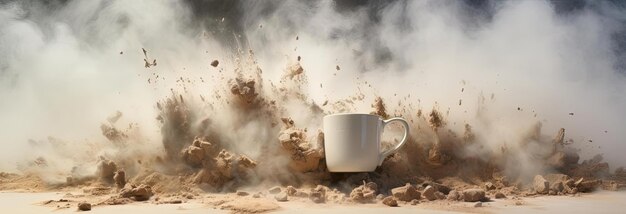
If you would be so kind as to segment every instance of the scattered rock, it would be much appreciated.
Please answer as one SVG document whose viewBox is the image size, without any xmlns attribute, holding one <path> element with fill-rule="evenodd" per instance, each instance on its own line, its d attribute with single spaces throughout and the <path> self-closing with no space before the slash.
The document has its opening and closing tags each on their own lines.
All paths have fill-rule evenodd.
<svg viewBox="0 0 626 214">
<path fill-rule="evenodd" d="M 497 199 L 507 198 L 506 197 L 506 195 L 504 193 L 500 192 L 496 192 L 495 197 Z"/>
<path fill-rule="evenodd" d="M 375 199 L 376 195 L 377 187 L 376 183 L 370 182 L 368 183 L 364 183 L 364 184 L 353 189 L 350 194 L 350 199 L 355 202 L 360 203 L 370 203 Z"/>
<path fill-rule="evenodd" d="M 571 179 L 570 178 L 568 175 L 562 174 L 548 174 L 543 177 L 548 181 L 548 182 L 552 184 L 552 183 L 561 182 L 566 182 Z"/>
<path fill-rule="evenodd" d="M 385 197 L 382 202 L 384 204 L 391 207 L 397 207 L 398 205 L 397 201 L 395 200 L 393 196 L 387 196 L 389 197 Z"/>
<path fill-rule="evenodd" d="M 431 201 L 435 200 L 438 198 L 435 195 L 435 191 L 433 187 L 431 186 L 427 186 L 424 190 L 422 194 L 425 198 Z M 408 201 L 410 201 L 409 199 Z"/>
<path fill-rule="evenodd" d="M 245 196 L 249 195 L 249 193 L 244 191 L 238 190 L 236 193 L 237 196 Z"/>
<path fill-rule="evenodd" d="M 278 186 L 276 186 L 271 188 L 267 191 L 271 194 L 277 194 L 281 192 L 281 188 Z"/>
<path fill-rule="evenodd" d="M 169 204 L 182 204 L 182 200 L 178 199 L 174 199 L 172 200 L 162 201 L 162 203 Z"/>
<path fill-rule="evenodd" d="M 306 192 L 302 191 L 297 191 L 294 195 L 295 197 L 299 197 L 306 198 L 310 196 L 310 194 Z"/>
<path fill-rule="evenodd" d="M 577 187 L 578 192 L 591 192 L 595 190 L 600 186 L 601 182 L 600 180 L 584 180 L 582 177 L 580 180 L 575 183 L 576 189 Z"/>
<path fill-rule="evenodd" d="M 125 187 L 120 190 L 120 196 L 123 198 L 130 198 L 135 200 L 136 201 L 145 201 L 149 199 L 153 194 L 151 187 L 147 185 L 143 184 L 136 186 L 128 184 Z"/>
<path fill-rule="evenodd" d="M 442 192 L 444 194 L 449 194 L 452 189 L 449 188 L 451 187 L 448 187 L 439 183 L 431 181 L 426 181 L 422 183 L 421 186 L 425 188 L 425 187 L 430 186 L 434 187 L 436 191 Z"/>
<path fill-rule="evenodd" d="M 297 172 L 309 172 L 318 170 L 320 167 L 320 160 L 324 154 L 320 150 L 313 147 L 306 137 L 306 132 L 301 129 L 295 128 L 291 119 L 287 118 L 283 118 L 283 123 L 286 125 L 285 129 L 279 132 L 278 139 L 283 150 L 291 155 L 291 160 L 289 164 L 290 169 Z"/>
<path fill-rule="evenodd" d="M 297 192 L 298 192 L 296 188 L 292 186 L 288 186 L 286 189 L 286 194 L 289 196 L 295 196 Z"/>
<path fill-rule="evenodd" d="M 92 207 L 93 206 L 89 203 L 83 202 L 79 203 L 78 204 L 78 210 L 83 211 L 90 211 Z"/>
<path fill-rule="evenodd" d="M 417 191 L 417 189 L 413 186 L 412 185 L 407 183 L 406 185 L 402 187 L 398 187 L 391 190 L 393 196 L 399 200 L 408 202 L 414 199 L 421 199 L 421 193 Z M 434 196 L 434 191 L 433 193 L 433 198 Z"/>
<path fill-rule="evenodd" d="M 313 202 L 318 203 L 322 203 L 326 201 L 326 191 L 327 187 L 320 185 L 317 186 L 317 187 L 311 190 L 309 197 Z"/>
<path fill-rule="evenodd" d="M 540 175 L 536 175 L 533 180 L 533 187 L 536 192 L 540 194 L 546 194 L 548 193 L 550 188 L 549 183 L 544 177 Z"/>
<path fill-rule="evenodd" d="M 98 167 L 97 174 L 100 179 L 106 182 L 111 183 L 113 182 L 113 178 L 117 169 L 117 164 L 114 162 L 103 157 L 100 157 L 100 159 L 98 163 Z"/>
<path fill-rule="evenodd" d="M 466 202 L 474 202 L 481 201 L 485 199 L 485 191 L 481 189 L 468 189 L 463 191 L 463 200 Z"/>
<path fill-rule="evenodd" d="M 435 195 L 437 199 L 442 200 L 446 199 L 446 195 L 442 193 L 437 191 L 436 193 L 435 191 Z"/>
<path fill-rule="evenodd" d="M 419 204 L 419 200 L 415 199 L 411 200 L 410 204 L 411 202 L 411 205 L 415 205 Z"/>
<path fill-rule="evenodd" d="M 284 192 L 282 192 L 274 196 L 274 197 L 277 201 L 282 202 L 288 201 L 288 195 Z"/>
<path fill-rule="evenodd" d="M 486 182 L 484 185 L 484 186 L 486 190 L 495 190 L 496 188 L 496 186 L 491 182 Z"/>
<path fill-rule="evenodd" d="M 458 191 L 455 190 L 451 190 L 447 196 L 447 200 L 454 201 L 458 201 L 461 197 L 461 196 Z"/>
<path fill-rule="evenodd" d="M 123 170 L 119 170 L 114 174 L 113 179 L 115 183 L 118 188 L 123 188 L 126 184 L 125 172 Z"/>
<path fill-rule="evenodd" d="M 376 196 L 376 200 L 380 200 L 384 199 L 385 196 L 383 194 L 379 194 Z"/>
<path fill-rule="evenodd" d="M 555 193 L 560 193 L 564 191 L 564 186 L 563 182 L 556 182 L 551 184 L 550 190 L 557 192 Z"/>
<path fill-rule="evenodd" d="M 219 65 L 219 61 L 217 60 L 213 60 L 210 65 L 214 67 L 217 67 Z"/>
</svg>

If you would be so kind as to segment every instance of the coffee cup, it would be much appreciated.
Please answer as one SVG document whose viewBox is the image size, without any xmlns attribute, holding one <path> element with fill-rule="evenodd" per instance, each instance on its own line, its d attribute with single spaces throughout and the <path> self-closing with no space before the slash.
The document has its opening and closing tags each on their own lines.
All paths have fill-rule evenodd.
<svg viewBox="0 0 626 214">
<path fill-rule="evenodd" d="M 324 142 L 324 148 L 327 167 L 330 172 L 365 172 L 374 171 L 376 167 L 380 166 L 385 158 L 395 152 L 405 144 L 408 136 L 409 125 L 403 118 L 393 118 L 385 120 L 378 116 L 371 114 L 349 113 L 336 114 L 328 115 L 323 118 Z M 404 127 L 405 131 L 401 141 L 390 149 L 381 152 L 381 136 L 385 125 L 394 122 L 400 122 Z"/>
</svg>

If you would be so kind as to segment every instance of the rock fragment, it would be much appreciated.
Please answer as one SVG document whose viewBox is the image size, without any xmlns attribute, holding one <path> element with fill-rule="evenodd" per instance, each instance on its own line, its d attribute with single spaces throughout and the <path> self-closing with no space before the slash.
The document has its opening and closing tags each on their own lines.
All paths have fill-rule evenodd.
<svg viewBox="0 0 626 214">
<path fill-rule="evenodd" d="M 147 185 L 143 184 L 136 186 L 128 184 L 125 187 L 120 190 L 120 196 L 123 198 L 130 198 L 136 201 L 145 201 L 149 199 L 153 194 L 151 187 Z"/>
<path fill-rule="evenodd" d="M 382 202 L 384 204 L 391 207 L 397 207 L 398 205 L 397 201 L 395 200 L 393 196 L 387 196 L 389 197 L 385 197 Z"/>
<path fill-rule="evenodd" d="M 364 184 L 353 189 L 350 194 L 350 199 L 355 202 L 360 203 L 370 203 L 375 199 L 376 195 L 377 187 L 376 183 L 370 182 L 368 183 L 364 183 Z"/>
<path fill-rule="evenodd" d="M 276 186 L 271 188 L 267 191 L 271 194 L 277 194 L 281 192 L 281 188 L 278 186 Z"/>
<path fill-rule="evenodd" d="M 458 191 L 455 190 L 451 190 L 447 196 L 447 200 L 454 201 L 458 201 L 461 197 L 461 196 Z"/>
<path fill-rule="evenodd" d="M 92 207 L 93 206 L 89 203 L 83 202 L 79 203 L 78 204 L 78 210 L 81 211 L 90 211 Z"/>
<path fill-rule="evenodd" d="M 437 199 L 442 200 L 446 199 L 446 195 L 441 192 L 437 191 L 436 193 L 435 191 L 435 195 Z"/>
<path fill-rule="evenodd" d="M 98 163 L 98 167 L 97 174 L 100 179 L 106 182 L 111 183 L 113 182 L 113 178 L 117 169 L 117 164 L 114 162 L 110 160 L 103 157 L 100 157 L 100 159 Z"/>
<path fill-rule="evenodd" d="M 425 198 L 431 201 L 435 200 L 438 198 L 435 195 L 435 189 L 431 186 L 427 186 L 424 190 L 422 194 Z"/>
<path fill-rule="evenodd" d="M 495 198 L 498 199 L 506 198 L 506 195 L 505 194 L 501 192 L 497 192 L 495 195 Z"/>
<path fill-rule="evenodd" d="M 447 195 L 452 190 L 449 187 L 436 182 L 430 181 L 426 181 L 421 184 L 422 187 L 432 186 L 436 191 L 441 192 Z"/>
<path fill-rule="evenodd" d="M 463 200 L 466 202 L 474 202 L 481 201 L 485 199 L 485 191 L 481 189 L 468 189 L 463 191 Z"/>
<path fill-rule="evenodd" d="M 324 203 L 326 200 L 326 189 L 327 187 L 320 185 L 317 186 L 317 187 L 311 190 L 309 197 L 310 200 L 316 203 Z"/>
<path fill-rule="evenodd" d="M 574 184 L 579 192 L 590 192 L 594 191 L 601 185 L 601 181 L 599 180 L 585 180 L 582 178 Z"/>
<path fill-rule="evenodd" d="M 115 183 L 118 188 L 123 188 L 126 184 L 125 171 L 121 170 L 119 170 L 114 174 L 113 179 Z"/>
<path fill-rule="evenodd" d="M 288 186 L 285 191 L 288 196 L 295 196 L 297 192 L 298 192 L 296 188 L 292 186 Z"/>
<path fill-rule="evenodd" d="M 486 182 L 484 185 L 484 186 L 486 190 L 495 190 L 496 188 L 496 186 L 491 182 Z"/>
<path fill-rule="evenodd" d="M 278 202 L 283 202 L 288 201 L 288 197 L 287 193 L 283 192 L 280 193 L 274 196 L 275 200 L 280 201 Z"/>
<path fill-rule="evenodd" d="M 393 196 L 399 200 L 408 202 L 414 199 L 421 199 L 421 193 L 417 191 L 417 189 L 412 185 L 407 183 L 405 186 L 395 188 L 391 190 Z"/>
<path fill-rule="evenodd" d="M 536 175 L 533 180 L 533 188 L 537 193 L 542 194 L 546 194 L 548 193 L 550 188 L 549 183 L 544 177 L 540 175 Z"/>
<path fill-rule="evenodd" d="M 548 174 L 543 177 L 550 183 L 562 182 L 566 182 L 571 179 L 570 178 L 568 175 L 562 174 Z"/>
<path fill-rule="evenodd" d="M 557 192 L 555 193 L 560 193 L 564 191 L 564 186 L 563 182 L 554 182 L 556 183 L 552 183 L 550 187 L 550 190 Z"/>
</svg>

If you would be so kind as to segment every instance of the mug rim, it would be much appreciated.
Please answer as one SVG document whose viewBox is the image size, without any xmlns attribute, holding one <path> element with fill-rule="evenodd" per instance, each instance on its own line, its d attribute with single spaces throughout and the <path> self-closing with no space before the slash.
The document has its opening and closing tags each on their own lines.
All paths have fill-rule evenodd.
<svg viewBox="0 0 626 214">
<path fill-rule="evenodd" d="M 380 116 L 379 115 L 364 113 L 337 113 L 333 114 L 325 115 L 324 118 L 338 116 L 366 116 L 380 118 Z"/>
</svg>

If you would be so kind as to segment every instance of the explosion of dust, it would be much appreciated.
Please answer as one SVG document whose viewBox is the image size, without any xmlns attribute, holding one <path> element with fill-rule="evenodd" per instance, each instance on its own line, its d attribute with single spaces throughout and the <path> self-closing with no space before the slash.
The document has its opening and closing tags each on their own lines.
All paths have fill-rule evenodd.
<svg viewBox="0 0 626 214">
<path fill-rule="evenodd" d="M 357 20 L 368 19 L 369 12 L 362 10 L 333 12 L 334 4 L 320 3 L 319 10 L 303 10 L 303 3 L 290 1 L 273 7 L 273 14 L 287 14 L 287 21 L 263 16 L 258 22 L 241 18 L 245 29 L 235 33 L 233 43 L 219 42 L 231 20 L 206 18 L 206 23 L 196 24 L 185 2 L 170 3 L 166 1 L 100 2 L 96 4 L 71 1 L 60 5 L 8 3 L 1 6 L 0 24 L 2 44 L 13 41 L 12 46 L 0 46 L 4 62 L 0 62 L 1 98 L 15 102 L 0 105 L 3 118 L 0 129 L 17 131 L 0 139 L 3 145 L 21 142 L 23 137 L 41 139 L 46 135 L 61 136 L 29 141 L 27 158 L 11 157 L 20 174 L 1 173 L 0 189 L 17 189 L 29 186 L 43 189 L 88 186 L 115 188 L 120 196 L 105 203 L 118 204 L 130 200 L 148 200 L 153 194 L 206 191 L 231 192 L 244 187 L 266 187 L 278 184 L 313 188 L 309 194 L 315 202 L 323 202 L 334 193 L 322 185 L 335 187 L 357 202 L 365 203 L 374 200 L 376 193 L 390 193 L 398 199 L 409 201 L 420 196 L 456 198 L 456 191 L 475 186 L 517 194 L 532 192 L 562 194 L 591 191 L 597 188 L 618 189 L 626 184 L 626 175 L 621 167 L 612 174 L 600 154 L 582 162 L 581 145 L 592 139 L 568 136 L 591 133 L 580 122 L 555 116 L 574 101 L 586 102 L 624 119 L 624 114 L 607 105 L 626 106 L 622 98 L 610 103 L 614 90 L 624 92 L 623 86 L 602 86 L 613 75 L 623 81 L 622 73 L 604 74 L 585 95 L 609 94 L 586 101 L 568 97 L 554 107 L 548 95 L 527 96 L 523 84 L 539 87 L 534 92 L 568 86 L 578 92 L 587 88 L 560 81 L 561 71 L 574 68 L 555 57 L 572 50 L 566 41 L 523 34 L 545 45 L 518 58 L 501 58 L 499 46 L 514 34 L 506 25 L 517 22 L 530 33 L 543 34 L 549 27 L 564 35 L 602 20 L 589 11 L 571 20 L 560 20 L 546 1 L 530 1 L 498 5 L 489 22 L 474 29 L 464 29 L 463 22 L 445 15 L 463 8 L 455 3 L 445 6 L 433 1 L 388 4 L 377 19 L 375 31 L 379 37 L 349 34 L 352 25 L 363 27 Z M 404 117 L 411 125 L 409 140 L 399 152 L 387 158 L 374 173 L 329 173 L 324 162 L 324 136 L 321 120 L 324 115 L 340 112 L 370 112 L 383 118 Z M 584 50 L 596 51 L 609 61 L 593 56 L 594 64 L 582 69 L 612 70 L 615 58 L 603 52 L 606 44 L 595 44 L 607 35 L 590 33 L 573 39 L 591 44 L 565 60 L 588 58 Z M 615 125 L 610 134 L 626 126 L 603 113 L 581 115 L 609 121 L 605 124 L 595 121 L 587 125 Z M 529 26 L 515 14 L 535 11 L 548 21 Z M 386 130 L 383 147 L 394 145 L 402 129 L 393 126 Z M 291 26 L 294 20 L 303 20 L 308 16 L 314 17 L 309 30 Z M 148 19 L 134 13 L 145 6 L 160 13 Z M 86 16 L 92 10 L 100 11 L 92 21 L 72 21 L 67 17 Z M 562 185 L 541 189 L 542 175 L 552 184 Z M 332 22 L 321 17 L 343 20 L 326 26 L 318 22 Z M 414 16 L 398 12 L 403 9 L 421 12 Z M 18 118 L 33 110 L 33 118 Z M 513 45 L 507 51 L 529 51 L 515 49 L 523 46 Z M 105 25 L 113 17 L 118 21 L 113 25 Z M 46 69 L 68 71 L 49 74 Z M 615 134 L 614 140 L 624 140 L 623 135 Z M 526 76 L 537 78 L 535 86 Z M 510 69 L 509 73 L 499 73 L 498 69 Z M 566 177 L 555 182 L 555 174 Z M 253 14 L 260 12 L 242 5 Z M 392 69 L 408 72 L 381 72 Z M 543 76 L 538 72 L 557 71 Z M 34 38 L 18 38 L 22 33 Z M 86 140 L 66 140 L 78 136 Z M 380 47 L 361 47 L 370 43 Z M 615 155 L 611 154 L 611 163 L 616 163 Z M 470 53 L 458 54 L 456 48 Z M 552 47 L 558 50 L 540 53 Z M 53 7 L 52 12 L 39 7 Z M 609 142 L 612 137 L 598 137 Z M 187 29 L 175 33 L 170 29 Z M 572 109 L 589 110 L 586 106 Z M 446 34 L 447 38 L 431 38 Z"/>
</svg>

